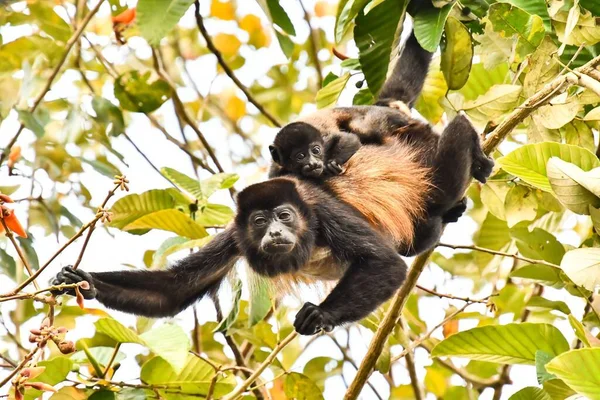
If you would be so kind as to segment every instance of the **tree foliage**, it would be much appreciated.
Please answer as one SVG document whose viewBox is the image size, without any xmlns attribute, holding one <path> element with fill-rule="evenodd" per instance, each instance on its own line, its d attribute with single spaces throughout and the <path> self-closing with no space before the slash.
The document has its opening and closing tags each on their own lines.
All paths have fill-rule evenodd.
<svg viewBox="0 0 600 400">
<path fill-rule="evenodd" d="M 600 117 L 600 10 L 596 0 L 442 0 L 423 10 L 406 0 L 274 1 L 192 0 L 59 0 L 3 1 L 0 10 L 0 204 L 2 208 L 0 250 L 0 396 L 18 399 L 140 399 L 235 398 L 312 399 L 348 397 L 409 399 L 448 398 L 564 399 L 575 394 L 600 399 L 600 179 L 598 136 Z M 343 104 L 370 104 L 378 93 L 411 22 L 419 43 L 436 54 L 415 110 L 439 128 L 463 110 L 476 125 L 498 165 L 488 183 L 470 186 L 468 216 L 449 228 L 430 258 L 418 257 L 406 287 L 393 300 L 356 325 L 338 328 L 333 334 L 302 340 L 293 334 L 291 320 L 300 303 L 289 296 L 279 300 L 266 281 L 239 267 L 213 306 L 208 300 L 168 322 L 107 312 L 95 302 L 52 296 L 47 281 L 64 263 L 96 269 L 90 251 L 115 260 L 117 242 L 123 241 L 137 268 L 157 269 L 205 244 L 213 234 L 232 220 L 234 191 L 264 178 L 269 159 L 266 149 L 277 127 L 309 110 Z"/>
</svg>

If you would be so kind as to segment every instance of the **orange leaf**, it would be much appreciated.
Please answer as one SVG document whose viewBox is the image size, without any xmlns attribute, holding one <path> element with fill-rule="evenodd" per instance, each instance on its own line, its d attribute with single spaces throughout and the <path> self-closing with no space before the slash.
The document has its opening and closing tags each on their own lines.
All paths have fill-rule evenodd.
<svg viewBox="0 0 600 400">
<path fill-rule="evenodd" d="M 2 202 L 9 203 L 14 203 L 14 201 L 7 195 L 3 195 L 5 194 L 0 193 L 0 199 Z"/>
<path fill-rule="evenodd" d="M 443 334 L 444 338 L 446 338 L 457 332 L 458 332 L 459 325 L 459 321 L 455 319 L 454 319 L 447 322 L 443 325 Z"/>
<path fill-rule="evenodd" d="M 5 211 L 4 219 L 6 224 L 11 231 L 15 233 L 20 237 L 27 238 L 27 234 L 25 230 L 18 219 L 17 219 L 16 215 L 12 209 Z M 2 225 L 2 230 L 4 229 Z"/>
<path fill-rule="evenodd" d="M 84 300 L 84 298 L 80 291 L 78 287 L 75 287 L 76 297 L 76 301 L 77 303 L 81 309 L 85 309 Z"/>
<path fill-rule="evenodd" d="M 17 162 L 21 155 L 21 146 L 17 145 L 14 145 L 11 149 L 8 157 L 8 161 L 7 163 L 10 169 L 11 168 L 12 168 L 16 162 Z"/>
<path fill-rule="evenodd" d="M 135 19 L 136 15 L 136 8 L 130 8 L 117 15 L 112 17 L 112 20 L 113 24 L 121 23 L 126 24 L 130 24 Z"/>
</svg>

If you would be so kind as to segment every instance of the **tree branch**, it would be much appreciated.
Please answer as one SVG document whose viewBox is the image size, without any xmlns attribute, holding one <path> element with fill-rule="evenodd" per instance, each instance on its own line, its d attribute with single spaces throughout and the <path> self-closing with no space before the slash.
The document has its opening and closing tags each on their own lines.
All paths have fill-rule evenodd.
<svg viewBox="0 0 600 400">
<path fill-rule="evenodd" d="M 312 60 L 317 73 L 318 81 L 318 88 L 321 88 L 323 85 L 323 77 L 322 68 L 320 62 L 318 58 L 318 45 L 317 47 L 318 34 L 313 28 L 311 22 L 310 16 L 302 0 L 298 0 L 304 14 L 304 18 L 308 26 L 309 30 L 309 34 L 308 38 L 310 43 L 309 49 Z"/>
<path fill-rule="evenodd" d="M 218 64 L 222 67 L 224 71 L 227 75 L 245 95 L 250 103 L 254 105 L 259 111 L 262 114 L 276 127 L 281 127 L 280 122 L 264 108 L 264 106 L 258 102 L 236 76 L 233 71 L 225 61 L 220 51 L 215 46 L 204 25 L 203 19 L 200 13 L 200 8 L 199 1 L 195 0 L 195 17 L 197 26 L 207 44 L 208 49 L 216 56 Z"/>
<path fill-rule="evenodd" d="M 100 0 L 96 6 L 88 13 L 81 23 L 76 31 L 66 43 L 65 50 L 46 83 L 38 95 L 29 109 L 29 113 L 33 113 L 37 108 L 47 93 L 50 89 L 52 84 L 66 60 L 75 43 L 77 43 L 85 28 L 104 2 L 104 0 Z M 4 162 L 10 151 L 10 150 L 15 143 L 25 127 L 23 123 L 21 123 L 14 137 L 9 142 L 6 147 L 4 152 L 0 156 L 0 165 Z"/>
<path fill-rule="evenodd" d="M 508 257 L 519 260 L 534 264 L 539 264 L 548 266 L 556 268 L 559 268 L 559 266 L 555 264 L 542 260 L 533 259 L 509 253 L 497 251 L 473 245 L 454 245 L 442 243 L 438 243 L 438 246 L 450 248 L 455 249 L 467 249 L 501 256 Z"/>
</svg>

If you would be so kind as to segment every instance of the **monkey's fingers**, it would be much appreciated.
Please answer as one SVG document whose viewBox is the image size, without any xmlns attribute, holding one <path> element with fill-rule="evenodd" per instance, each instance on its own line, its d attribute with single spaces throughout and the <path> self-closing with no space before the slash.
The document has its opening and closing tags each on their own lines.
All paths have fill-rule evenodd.
<svg viewBox="0 0 600 400">
<path fill-rule="evenodd" d="M 335 161 L 331 161 L 331 162 L 327 164 L 327 168 L 329 172 L 333 175 L 338 175 L 342 173 L 343 172 L 343 168 Z"/>
</svg>

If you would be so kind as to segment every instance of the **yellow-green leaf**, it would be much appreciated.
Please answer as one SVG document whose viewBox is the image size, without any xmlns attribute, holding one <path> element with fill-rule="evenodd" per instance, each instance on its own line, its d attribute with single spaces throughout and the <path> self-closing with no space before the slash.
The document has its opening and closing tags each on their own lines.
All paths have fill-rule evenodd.
<svg viewBox="0 0 600 400">
<path fill-rule="evenodd" d="M 561 379 L 570 387 L 578 393 L 592 399 L 596 399 L 600 398 L 600 348 L 584 348 L 570 351 L 557 356 L 546 365 L 546 369 Z"/>
<path fill-rule="evenodd" d="M 548 324 L 524 323 L 514 323 L 500 326 L 484 326 L 457 333 L 440 342 L 432 351 L 432 356 L 436 357 L 447 356 L 455 356 L 478 360 L 507 364 L 535 364 L 535 351 L 542 350 L 553 355 L 558 355 L 568 350 L 569 346 L 566 340 L 559 330 L 553 326 Z"/>
<path fill-rule="evenodd" d="M 600 168 L 591 169 L 591 171 L 585 172 L 574 164 L 566 162 L 553 156 L 548 162 L 547 167 L 547 175 L 553 191 L 560 202 L 572 211 L 581 214 L 589 214 L 589 206 L 600 207 Z"/>
<path fill-rule="evenodd" d="M 600 287 L 600 248 L 581 248 L 572 250 L 566 253 L 561 262 L 560 266 L 571 280 L 578 285 L 592 291 Z"/>
<path fill-rule="evenodd" d="M 473 48 L 470 34 L 466 27 L 457 19 L 451 16 L 446 21 L 445 28 L 446 40 L 442 48 L 441 59 L 441 68 L 445 78 L 447 85 L 450 90 L 457 90 L 463 87 L 468 80 L 472 62 L 473 54 Z"/>
</svg>

